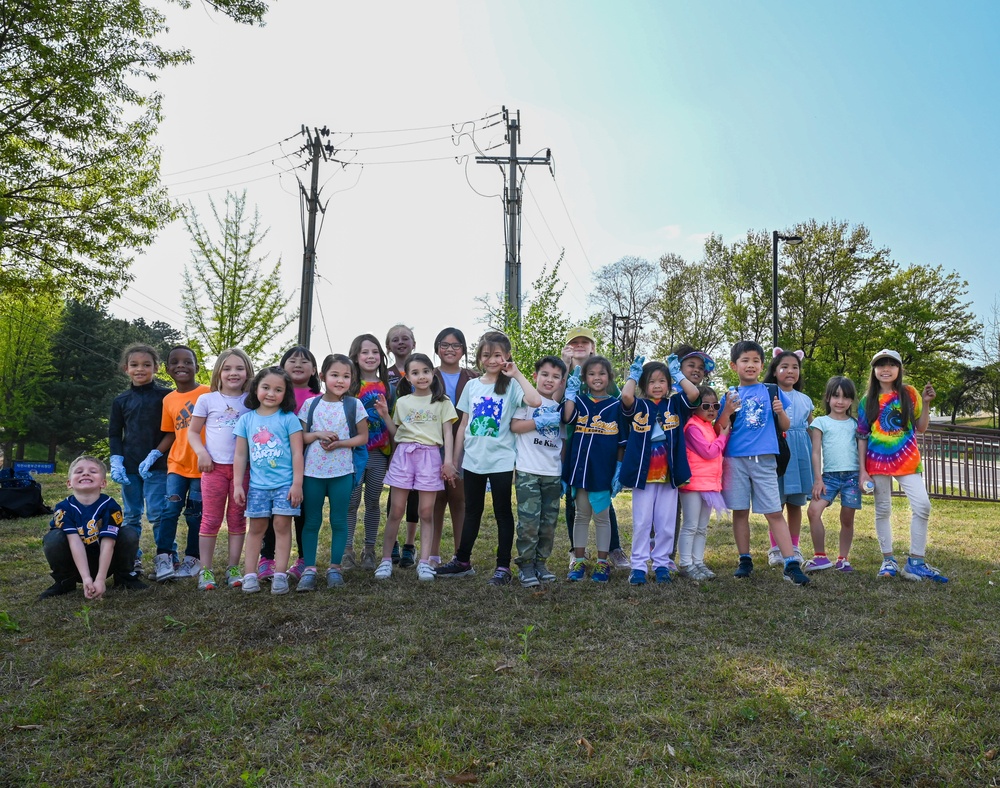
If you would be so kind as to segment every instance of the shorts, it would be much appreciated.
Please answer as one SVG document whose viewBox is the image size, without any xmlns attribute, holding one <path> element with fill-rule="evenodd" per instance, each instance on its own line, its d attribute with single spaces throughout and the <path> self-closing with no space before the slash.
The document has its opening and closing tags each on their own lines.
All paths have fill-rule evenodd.
<svg viewBox="0 0 1000 788">
<path fill-rule="evenodd" d="M 778 477 L 778 488 L 780 499 L 782 506 L 786 504 L 801 507 L 806 505 L 808 501 L 808 495 L 802 492 L 786 494 L 784 491 L 784 477 Z"/>
<path fill-rule="evenodd" d="M 840 493 L 841 498 L 841 505 L 846 508 L 861 510 L 862 502 L 858 471 L 845 471 L 841 472 L 825 472 L 821 475 L 826 492 L 820 497 L 831 504 Z"/>
<path fill-rule="evenodd" d="M 752 507 L 754 514 L 768 514 L 780 512 L 782 507 L 778 486 L 777 465 L 775 454 L 747 457 L 725 457 L 723 463 L 723 496 L 728 507 L 735 511 L 748 510 Z"/>
<path fill-rule="evenodd" d="M 245 517 L 254 519 L 265 518 L 275 515 L 284 516 L 299 516 L 301 511 L 299 507 L 292 506 L 288 498 L 291 485 L 284 486 L 276 489 L 260 489 L 251 485 L 248 490 Z"/>
<path fill-rule="evenodd" d="M 441 476 L 442 465 L 441 454 L 438 446 L 413 443 L 398 444 L 392 457 L 389 469 L 383 482 L 391 487 L 409 490 L 428 491 L 439 491 L 444 489 L 444 482 Z"/>
</svg>

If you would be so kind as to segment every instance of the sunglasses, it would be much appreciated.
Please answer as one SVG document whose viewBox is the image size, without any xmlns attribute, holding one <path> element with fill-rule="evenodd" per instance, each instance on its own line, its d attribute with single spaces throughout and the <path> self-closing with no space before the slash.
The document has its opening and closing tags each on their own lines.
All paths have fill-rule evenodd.
<svg viewBox="0 0 1000 788">
<path fill-rule="evenodd" d="M 719 410 L 720 407 L 719 403 L 702 403 L 700 406 L 702 410 L 706 411 L 713 410 Z"/>
</svg>

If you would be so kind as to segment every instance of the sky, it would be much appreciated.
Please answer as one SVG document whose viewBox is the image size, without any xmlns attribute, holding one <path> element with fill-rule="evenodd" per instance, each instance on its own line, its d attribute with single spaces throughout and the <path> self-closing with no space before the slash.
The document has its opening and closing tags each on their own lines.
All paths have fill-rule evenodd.
<svg viewBox="0 0 1000 788">
<path fill-rule="evenodd" d="M 974 312 L 986 317 L 997 293 L 997 253 L 992 230 L 1000 213 L 998 130 L 1000 126 L 1000 60 L 996 56 L 1000 4 L 993 2 L 736 2 L 513 0 L 344 3 L 285 0 L 273 4 L 263 28 L 240 27 L 195 1 L 190 11 L 170 8 L 167 43 L 189 47 L 196 62 L 164 73 L 155 87 L 163 94 L 165 117 L 158 136 L 164 181 L 172 197 L 211 221 L 209 198 L 222 206 L 227 190 L 244 190 L 270 232 L 260 249 L 272 264 L 281 258 L 284 291 L 293 310 L 299 303 L 303 246 L 298 177 L 308 187 L 308 173 L 300 169 L 301 126 L 330 129 L 335 160 L 321 163 L 319 179 L 326 208 L 319 237 L 311 347 L 318 357 L 346 351 L 354 335 L 369 332 L 381 337 L 397 322 L 414 327 L 418 350 L 429 351 L 438 329 L 458 325 L 472 341 L 485 326 L 477 298 L 502 291 L 505 253 L 500 169 L 474 162 L 478 150 L 506 156 L 500 107 L 521 113 L 520 155 L 552 152 L 554 167 L 526 167 L 522 222 L 522 279 L 525 288 L 563 252 L 564 309 L 576 320 L 594 311 L 587 299 L 594 271 L 629 254 L 655 261 L 668 251 L 696 261 L 710 232 L 731 243 L 752 230 L 785 230 L 810 218 L 866 224 L 877 247 L 888 247 L 897 263 L 941 265 L 967 279 Z M 111 307 L 119 317 L 165 321 L 183 330 L 182 278 L 193 244 L 177 221 L 136 261 L 134 283 Z"/>
</svg>

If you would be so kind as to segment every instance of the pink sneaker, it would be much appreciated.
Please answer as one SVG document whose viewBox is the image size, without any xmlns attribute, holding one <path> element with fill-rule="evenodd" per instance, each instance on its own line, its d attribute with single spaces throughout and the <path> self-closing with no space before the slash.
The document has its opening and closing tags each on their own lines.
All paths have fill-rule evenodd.
<svg viewBox="0 0 1000 788">
<path fill-rule="evenodd" d="M 300 580 L 305 570 L 305 563 L 303 558 L 299 557 L 287 571 L 288 575 L 294 578 L 297 583 Z"/>
<path fill-rule="evenodd" d="M 258 580 L 271 580 L 275 574 L 276 562 L 272 559 L 261 559 L 258 564 L 257 572 Z"/>
</svg>

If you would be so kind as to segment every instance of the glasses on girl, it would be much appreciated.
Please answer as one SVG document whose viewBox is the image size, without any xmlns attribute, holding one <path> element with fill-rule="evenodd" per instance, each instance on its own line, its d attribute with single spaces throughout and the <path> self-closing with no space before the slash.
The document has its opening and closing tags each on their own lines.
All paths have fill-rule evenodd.
<svg viewBox="0 0 1000 788">
<path fill-rule="evenodd" d="M 714 410 L 718 410 L 720 407 L 719 403 L 702 403 L 700 407 L 705 411 Z"/>
</svg>

